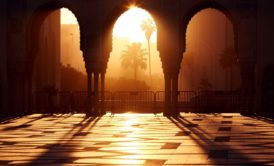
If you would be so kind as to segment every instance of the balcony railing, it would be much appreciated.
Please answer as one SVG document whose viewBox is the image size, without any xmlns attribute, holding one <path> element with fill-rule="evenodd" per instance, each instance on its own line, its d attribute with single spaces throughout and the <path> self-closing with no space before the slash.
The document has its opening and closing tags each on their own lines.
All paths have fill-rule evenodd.
<svg viewBox="0 0 274 166">
<path fill-rule="evenodd" d="M 202 112 L 206 113 L 213 112 L 239 112 L 247 109 L 251 101 L 251 97 L 245 96 L 238 92 L 222 91 L 204 91 L 200 92 L 190 91 L 178 91 L 178 102 L 177 109 L 182 112 Z M 156 113 L 163 112 L 165 104 L 165 91 L 159 91 L 155 92 L 151 91 L 120 91 L 118 92 L 104 92 L 104 106 L 105 110 L 115 113 L 128 112 L 152 113 Z M 34 112 L 47 113 L 58 112 L 62 113 L 75 112 L 80 113 L 84 113 L 88 105 L 88 93 L 85 91 L 70 92 L 68 91 L 64 91 L 55 93 L 39 92 L 33 94 L 33 108 Z M 102 104 L 102 93 L 99 93 L 99 106 L 103 105 Z M 94 95 L 93 95 L 91 103 L 94 102 Z"/>
</svg>

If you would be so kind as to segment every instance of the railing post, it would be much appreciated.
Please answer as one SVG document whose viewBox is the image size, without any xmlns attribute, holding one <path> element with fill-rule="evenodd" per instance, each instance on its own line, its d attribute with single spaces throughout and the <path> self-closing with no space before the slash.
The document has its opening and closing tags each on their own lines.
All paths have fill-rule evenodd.
<svg viewBox="0 0 274 166">
<path fill-rule="evenodd" d="M 154 101 L 153 106 L 154 111 L 155 115 L 157 112 L 156 108 L 157 110 L 156 105 L 156 93 L 158 92 L 152 92 L 153 94 L 153 103 Z"/>
<path fill-rule="evenodd" d="M 111 92 L 110 96 L 111 94 L 111 112 L 113 115 L 114 111 L 114 101 L 115 103 L 114 98 L 114 94 L 113 93 L 115 92 Z"/>
</svg>

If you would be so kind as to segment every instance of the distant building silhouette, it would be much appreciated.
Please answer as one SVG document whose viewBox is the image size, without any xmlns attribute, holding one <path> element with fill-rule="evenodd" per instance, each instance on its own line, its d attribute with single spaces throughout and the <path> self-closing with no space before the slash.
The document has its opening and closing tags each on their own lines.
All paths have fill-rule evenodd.
<svg viewBox="0 0 274 166">
<path fill-rule="evenodd" d="M 77 24 L 61 24 L 61 63 L 64 65 L 70 64 L 71 66 L 84 74 L 86 73 L 84 61 L 82 53 L 80 49 L 80 34 L 79 25 Z"/>
</svg>

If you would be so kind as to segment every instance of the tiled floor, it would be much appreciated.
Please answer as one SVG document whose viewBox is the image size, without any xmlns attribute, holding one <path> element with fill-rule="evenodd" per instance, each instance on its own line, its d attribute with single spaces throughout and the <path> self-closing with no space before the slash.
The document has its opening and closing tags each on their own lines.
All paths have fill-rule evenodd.
<svg viewBox="0 0 274 166">
<path fill-rule="evenodd" d="M 151 114 L 122 114 L 113 116 L 107 115 L 100 118 L 87 118 L 82 114 L 46 116 L 36 114 L 2 123 L 0 126 L 1 133 L 0 138 L 0 165 L 6 165 L 10 164 L 19 165 L 123 165 L 139 165 L 154 166 L 163 165 L 167 166 L 196 165 L 235 165 L 239 166 L 246 165 L 274 165 L 274 126 L 272 123 L 248 117 L 244 117 L 238 114 L 182 114 L 180 119 L 170 119 L 159 115 L 155 116 Z"/>
</svg>

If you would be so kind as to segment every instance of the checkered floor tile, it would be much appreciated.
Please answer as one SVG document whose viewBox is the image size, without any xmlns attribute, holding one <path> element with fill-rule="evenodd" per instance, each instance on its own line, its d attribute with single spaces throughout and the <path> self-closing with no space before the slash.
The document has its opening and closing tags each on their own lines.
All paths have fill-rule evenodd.
<svg viewBox="0 0 274 166">
<path fill-rule="evenodd" d="M 154 166 L 209 165 L 274 165 L 274 127 L 273 123 L 255 118 L 241 116 L 240 114 L 183 114 L 178 118 L 168 118 L 161 115 L 143 114 L 116 114 L 112 116 L 109 114 L 99 118 L 86 117 L 82 114 L 71 114 L 47 116 L 38 114 L 28 116 L 4 122 L 0 124 L 1 135 L 0 138 L 0 165 L 101 165 L 135 165 Z"/>
</svg>

